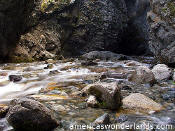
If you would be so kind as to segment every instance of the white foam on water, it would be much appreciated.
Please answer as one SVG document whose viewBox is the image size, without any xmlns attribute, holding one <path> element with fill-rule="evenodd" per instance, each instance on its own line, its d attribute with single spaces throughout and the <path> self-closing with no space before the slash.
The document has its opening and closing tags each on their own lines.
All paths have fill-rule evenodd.
<svg viewBox="0 0 175 131">
<path fill-rule="evenodd" d="M 90 72 L 90 70 L 83 68 L 76 69 L 74 68 L 64 71 L 59 70 L 67 66 L 72 66 L 77 64 L 70 62 L 66 62 L 68 63 L 61 63 L 53 64 L 53 68 L 51 69 L 44 69 L 44 67 L 47 67 L 47 64 L 38 63 L 40 64 L 33 63 L 29 63 L 26 68 L 24 68 L 21 70 L 20 68 L 16 70 L 1 70 L 0 68 L 0 72 L 5 72 L 9 74 L 6 76 L 0 76 L 0 82 L 6 82 L 7 80 L 7 85 L 1 86 L 0 87 L 0 103 L 3 103 L 11 100 L 15 98 L 17 98 L 31 94 L 36 94 L 42 88 L 43 88 L 47 87 L 48 83 L 52 82 L 77 81 L 79 80 L 77 79 L 70 79 L 71 77 L 76 76 L 81 76 L 95 74 L 97 73 Z M 13 83 L 15 82 L 8 82 L 9 80 L 9 75 L 26 75 L 24 74 L 29 74 L 32 76 L 28 78 L 24 78 L 19 82 Z M 51 76 L 48 75 L 50 71 L 54 71 L 52 70 L 56 70 L 60 72 L 58 74 Z M 31 70 L 26 70 L 27 68 L 31 68 Z M 37 65 L 32 65 L 32 64 L 36 64 Z M 41 72 L 39 71 L 40 69 L 41 71 Z"/>
<path fill-rule="evenodd" d="M 2 118 L 4 119 L 0 119 L 0 129 L 2 129 L 2 131 L 9 131 L 13 129 L 9 124 L 6 119 L 7 118 Z"/>
<path fill-rule="evenodd" d="M 0 87 L 0 98 L 2 99 L 11 92 L 18 92 L 22 90 L 23 90 L 24 85 L 18 84 L 11 82 L 7 85 L 2 87 Z"/>
</svg>

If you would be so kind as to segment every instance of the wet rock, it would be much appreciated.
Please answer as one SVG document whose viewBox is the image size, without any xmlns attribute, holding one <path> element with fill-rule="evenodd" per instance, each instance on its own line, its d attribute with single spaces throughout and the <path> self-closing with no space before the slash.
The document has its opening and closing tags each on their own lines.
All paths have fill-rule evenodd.
<svg viewBox="0 0 175 131">
<path fill-rule="evenodd" d="M 44 62 L 47 64 L 55 63 L 55 60 L 51 59 L 49 59 Z"/>
<path fill-rule="evenodd" d="M 170 86 L 171 88 L 175 89 L 175 85 L 174 84 Z"/>
<path fill-rule="evenodd" d="M 109 124 L 110 122 L 110 118 L 109 114 L 105 113 L 105 114 L 96 119 L 93 123 L 95 125 L 103 125 L 101 124 L 105 125 L 103 124 Z"/>
<path fill-rule="evenodd" d="M 87 100 L 87 103 L 89 107 L 97 107 L 98 105 L 98 101 L 97 101 L 95 96 L 90 95 Z"/>
<path fill-rule="evenodd" d="M 107 78 L 121 79 L 127 79 L 127 75 L 123 73 L 114 73 L 106 72 L 108 73 L 103 73 L 100 78 L 101 80 Z"/>
<path fill-rule="evenodd" d="M 146 112 L 149 113 L 151 111 L 159 111 L 163 109 L 163 107 L 159 104 L 154 101 L 148 97 L 142 94 L 138 93 L 134 93 L 126 97 L 122 100 L 123 104 L 123 107 L 127 109 L 138 111 L 142 112 Z"/>
<path fill-rule="evenodd" d="M 61 112 L 69 111 L 71 109 L 67 108 L 66 108 L 62 105 L 52 105 L 52 109 L 56 111 Z"/>
<path fill-rule="evenodd" d="M 70 86 L 66 87 L 66 89 L 70 89 L 72 93 L 73 92 L 76 92 L 80 90 L 78 87 L 73 86 Z"/>
<path fill-rule="evenodd" d="M 168 66 L 164 64 L 159 64 L 155 66 L 154 66 L 152 70 L 152 71 L 154 75 L 156 80 L 159 81 L 163 81 L 164 79 L 164 81 L 169 79 L 171 76 L 172 72 L 170 68 L 168 68 Z"/>
<path fill-rule="evenodd" d="M 48 94 L 50 95 L 51 94 L 58 94 L 56 95 L 61 94 L 61 91 L 57 90 L 52 90 L 47 93 Z"/>
<path fill-rule="evenodd" d="M 53 70 L 49 72 L 50 75 L 54 75 L 60 73 L 58 70 Z"/>
<path fill-rule="evenodd" d="M 83 66 L 94 66 L 99 64 L 90 60 L 89 61 L 83 62 L 80 64 Z"/>
<path fill-rule="evenodd" d="M 34 71 L 38 70 L 33 67 L 28 67 L 23 70 L 25 71 L 29 71 L 27 72 Z"/>
<path fill-rule="evenodd" d="M 91 84 L 82 89 L 82 93 L 86 93 L 92 95 L 94 95 L 97 99 L 99 103 L 100 103 L 102 107 L 114 110 L 115 109 L 119 109 L 122 104 L 121 99 L 120 89 L 116 83 L 117 82 L 110 83 L 106 83 L 102 82 L 104 83 L 99 83 Z"/>
<path fill-rule="evenodd" d="M 77 92 L 73 92 L 72 95 L 75 96 L 83 96 L 82 92 L 80 91 L 75 91 Z"/>
<path fill-rule="evenodd" d="M 148 67 L 144 66 L 139 66 L 135 68 L 137 69 L 133 72 L 132 73 L 129 77 L 128 80 L 139 84 L 150 83 L 154 83 L 155 81 L 154 74 L 153 73 Z"/>
<path fill-rule="evenodd" d="M 66 92 L 62 91 L 60 95 L 63 96 L 68 97 L 68 94 Z"/>
<path fill-rule="evenodd" d="M 22 130 L 29 131 L 33 130 L 38 131 L 45 131 L 52 130 L 58 126 L 58 122 L 54 119 L 50 110 L 42 104 L 39 102 L 31 99 L 23 98 L 24 99 L 13 100 L 11 103 L 9 110 L 7 114 L 7 118 L 8 122 L 12 125 L 15 130 Z"/>
<path fill-rule="evenodd" d="M 1 71 L 0 76 L 7 76 L 9 74 L 6 72 L 2 72 Z"/>
<path fill-rule="evenodd" d="M 46 68 L 45 66 L 44 69 L 52 69 L 53 68 L 53 64 L 48 64 Z"/>
<path fill-rule="evenodd" d="M 18 82 L 22 80 L 22 76 L 18 75 L 9 75 L 9 80 L 14 82 Z"/>
<path fill-rule="evenodd" d="M 89 68 L 91 67 L 87 68 L 92 72 L 100 73 L 105 72 L 106 72 L 110 69 L 103 67 L 95 67 Z"/>
<path fill-rule="evenodd" d="M 122 123 L 128 120 L 128 116 L 126 115 L 120 115 L 119 117 L 115 119 L 115 122 L 120 123 Z"/>
<path fill-rule="evenodd" d="M 127 85 L 121 87 L 122 90 L 126 90 L 130 91 L 134 89 L 133 88 Z"/>
<path fill-rule="evenodd" d="M 80 109 L 86 109 L 88 107 L 86 102 L 84 102 L 79 104 L 76 106 Z"/>
<path fill-rule="evenodd" d="M 9 109 L 9 107 L 4 105 L 0 105 L 0 118 L 4 118 L 6 115 Z"/>
<path fill-rule="evenodd" d="M 94 51 L 87 53 L 82 56 L 83 59 L 87 59 L 94 60 L 98 59 L 103 60 L 124 60 L 133 59 L 131 57 L 120 54 L 118 54 L 108 51 Z"/>
<path fill-rule="evenodd" d="M 135 61 L 130 61 L 126 63 L 126 66 L 143 66 L 143 64 L 139 62 Z"/>
<path fill-rule="evenodd" d="M 162 98 L 167 101 L 168 100 L 169 100 L 173 101 L 175 98 L 175 91 L 169 91 L 165 92 L 163 95 L 162 93 Z"/>
</svg>

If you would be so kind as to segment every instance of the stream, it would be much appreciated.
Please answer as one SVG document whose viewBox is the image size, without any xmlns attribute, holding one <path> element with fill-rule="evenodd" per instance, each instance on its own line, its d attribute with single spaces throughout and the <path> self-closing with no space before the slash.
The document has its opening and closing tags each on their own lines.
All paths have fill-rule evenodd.
<svg viewBox="0 0 175 131">
<path fill-rule="evenodd" d="M 54 130 L 57 131 L 65 131 L 69 130 L 70 125 L 77 124 L 89 124 L 105 113 L 110 113 L 111 123 L 116 123 L 118 117 L 121 123 L 135 123 L 150 122 L 156 124 L 166 125 L 170 125 L 175 126 L 175 88 L 172 88 L 172 81 L 163 82 L 158 84 L 151 85 L 147 84 L 138 85 L 128 81 L 125 77 L 117 78 L 115 76 L 102 80 L 100 79 L 102 74 L 106 72 L 112 72 L 118 74 L 123 74 L 127 71 L 128 72 L 132 72 L 135 66 L 128 66 L 127 63 L 131 62 L 131 60 L 115 61 L 97 61 L 98 65 L 92 66 L 82 66 L 81 63 L 83 61 L 77 59 L 69 60 L 62 60 L 50 62 L 43 61 L 43 62 L 26 63 L 14 64 L 11 63 L 7 64 L 0 64 L 0 105 L 3 106 L 8 105 L 10 101 L 17 98 L 26 97 L 32 98 L 37 100 L 41 102 L 46 105 L 49 109 L 53 110 L 56 118 L 61 121 L 61 126 Z M 122 82 L 127 84 L 132 89 L 122 89 L 121 92 L 123 97 L 127 96 L 132 93 L 140 93 L 145 95 L 149 97 L 158 103 L 162 104 L 165 109 L 159 112 L 151 112 L 147 114 L 139 112 L 132 112 L 122 109 L 118 111 L 112 111 L 105 109 L 87 107 L 87 105 L 85 101 L 86 97 L 77 95 L 79 91 L 87 85 L 94 83 L 99 81 L 110 82 Z M 12 131 L 13 129 L 8 123 L 4 117 L 0 121 L 0 130 L 5 131 Z M 18 75 L 22 76 L 22 80 L 18 82 L 9 81 L 9 75 Z M 143 61 L 139 62 L 145 66 L 151 67 L 151 62 L 152 58 L 145 58 L 147 62 Z M 161 131 L 168 131 L 171 129 L 165 129 Z M 158 131 L 161 129 L 156 129 Z"/>
</svg>

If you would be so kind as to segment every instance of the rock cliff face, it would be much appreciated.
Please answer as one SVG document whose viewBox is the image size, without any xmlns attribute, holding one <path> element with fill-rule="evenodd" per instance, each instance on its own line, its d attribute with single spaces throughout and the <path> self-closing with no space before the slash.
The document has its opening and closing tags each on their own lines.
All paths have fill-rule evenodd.
<svg viewBox="0 0 175 131">
<path fill-rule="evenodd" d="M 154 0 L 150 0 L 151 4 L 152 12 L 151 10 L 148 14 L 148 21 L 150 25 L 151 29 L 150 30 L 150 43 L 149 41 L 150 48 L 151 50 L 160 62 L 168 64 L 172 64 L 175 63 L 175 4 L 174 0 L 160 0 L 162 1 Z"/>
<path fill-rule="evenodd" d="M 8 55 L 8 54 L 18 41 L 21 34 L 25 32 L 28 26 L 28 22 L 29 23 L 32 10 L 35 8 L 34 1 L 35 0 L 31 0 L 29 3 L 27 0 L 0 0 L 0 53 L 1 51 L 0 55 L 1 59 L 2 59 Z"/>
<path fill-rule="evenodd" d="M 76 1 L 75 9 L 76 7 L 77 9 L 77 18 L 75 24 L 75 26 L 72 26 L 72 32 L 70 35 L 63 44 L 63 50 L 65 55 L 81 55 L 88 52 L 95 50 L 108 50 L 115 51 L 118 47 L 119 49 L 119 44 L 124 31 L 124 29 L 127 25 L 127 11 L 125 3 L 123 0 L 116 0 L 112 1 L 106 0 L 97 0 L 93 1 L 89 0 L 83 0 L 79 1 Z"/>
<path fill-rule="evenodd" d="M 150 9 L 150 4 L 149 0 L 125 0 L 126 5 L 128 14 L 128 25 L 124 33 L 124 36 L 121 44 L 120 45 L 121 53 L 127 54 L 130 55 L 137 55 L 148 54 L 150 53 L 148 45 L 149 37 L 149 26 L 147 20 L 147 13 Z"/>
<path fill-rule="evenodd" d="M 21 61 L 38 60 L 44 60 L 50 58 L 58 58 L 62 55 L 67 56 L 77 56 L 95 50 L 105 50 L 132 55 L 139 55 L 147 53 L 148 48 L 147 44 L 148 38 L 148 26 L 146 20 L 146 14 L 149 9 L 149 4 L 148 0 L 140 0 L 142 1 L 134 0 L 130 1 L 126 0 L 77 0 L 73 1 L 67 0 L 62 1 L 56 0 L 31 0 L 30 2 L 26 2 L 26 0 L 16 0 L 12 2 L 11 0 L 0 0 L 0 6 L 4 7 L 0 8 L 0 39 L 2 43 L 0 47 L 2 52 L 1 57 L 4 57 L 10 55 L 12 60 L 19 62 Z M 12 53 L 11 51 L 12 47 L 16 47 Z M 3 4 L 9 5 L 7 7 Z"/>
</svg>

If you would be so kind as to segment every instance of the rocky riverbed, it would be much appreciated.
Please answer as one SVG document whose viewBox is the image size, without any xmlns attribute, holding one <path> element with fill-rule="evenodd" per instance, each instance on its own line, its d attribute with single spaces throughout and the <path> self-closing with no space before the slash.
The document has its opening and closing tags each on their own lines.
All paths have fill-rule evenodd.
<svg viewBox="0 0 175 131">
<path fill-rule="evenodd" d="M 37 119 L 38 125 L 43 124 L 43 128 L 39 127 L 40 129 L 51 130 L 55 127 L 54 131 L 68 131 L 72 125 L 88 125 L 92 123 L 95 125 L 98 124 L 130 124 L 134 123 L 139 124 L 149 123 L 155 126 L 158 125 L 170 125 L 175 126 L 175 104 L 175 85 L 173 81 L 173 69 L 161 64 L 155 66 L 152 57 L 146 57 L 128 58 L 121 56 L 116 59 L 106 59 L 98 58 L 91 60 L 79 59 L 51 60 L 40 62 L 13 64 L 0 64 L 0 115 L 0 130 L 4 131 L 21 128 L 28 130 L 39 130 L 32 127 L 24 127 L 31 124 L 29 120 L 35 121 L 34 119 L 39 118 L 41 119 Z M 48 120 L 42 120 L 47 119 L 43 115 L 39 115 L 43 110 Z M 47 127 L 48 121 L 51 121 L 52 125 L 53 126 Z M 36 117 L 32 117 L 36 110 L 38 111 Z M 169 131 L 165 127 L 162 131 Z M 48 111 L 52 113 L 52 118 L 48 112 Z M 17 123 L 21 120 L 25 122 Z M 12 99 L 20 99 L 15 101 Z M 28 120 L 28 124 L 24 123 Z M 41 102 L 38 104 L 35 102 Z"/>
</svg>

